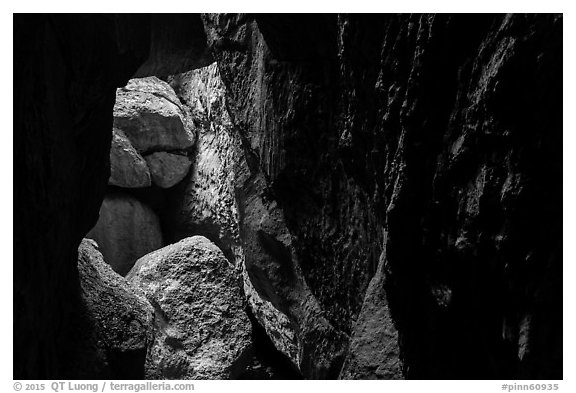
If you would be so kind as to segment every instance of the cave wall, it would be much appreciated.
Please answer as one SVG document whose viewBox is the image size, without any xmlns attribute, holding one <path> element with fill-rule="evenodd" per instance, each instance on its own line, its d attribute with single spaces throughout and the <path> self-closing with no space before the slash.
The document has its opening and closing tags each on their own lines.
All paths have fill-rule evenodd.
<svg viewBox="0 0 576 393">
<path fill-rule="evenodd" d="M 14 20 L 14 210 L 14 378 L 89 378 L 93 367 L 88 355 L 80 350 L 83 346 L 79 333 L 85 329 L 84 307 L 81 303 L 77 267 L 78 247 L 83 237 L 96 223 L 110 173 L 109 155 L 112 132 L 112 117 L 116 88 L 124 85 L 142 64 L 152 64 L 139 70 L 142 75 L 159 72 L 148 58 L 156 56 L 153 48 L 162 48 L 165 54 L 176 52 L 178 46 L 162 43 L 163 38 L 174 36 L 168 30 L 193 24 L 202 26 L 198 15 L 163 15 L 163 24 L 156 23 L 157 15 L 52 15 L 16 14 Z M 176 73 L 193 65 L 179 60 L 163 71 Z M 206 42 L 193 36 L 196 47 L 190 50 L 204 52 Z"/>
<path fill-rule="evenodd" d="M 78 351 L 77 334 L 85 325 L 76 266 L 78 244 L 97 219 L 109 175 L 109 155 L 115 90 L 133 76 L 177 74 L 216 61 L 226 89 L 228 112 L 239 134 L 243 156 L 237 167 L 235 190 L 246 273 L 258 296 L 287 318 L 296 340 L 293 360 L 306 378 L 562 378 L 562 15 L 212 15 L 15 15 L 14 20 L 14 167 L 16 173 L 14 187 L 14 378 L 71 378 L 89 375 L 93 360 Z M 358 356 L 356 352 L 373 350 L 375 356 Z M 365 336 L 374 338 L 371 346 L 361 345 Z M 385 334 L 371 330 L 384 324 Z"/>
<path fill-rule="evenodd" d="M 361 308 L 368 284 L 373 277 L 383 285 L 399 340 L 403 374 L 409 378 L 560 378 L 562 368 L 561 199 L 562 17 L 558 15 L 320 15 L 316 16 L 274 15 L 204 15 L 205 28 L 227 90 L 230 113 L 240 132 L 253 183 L 239 186 L 245 201 L 259 198 L 281 209 L 270 232 L 277 238 L 290 237 L 291 257 L 332 328 L 348 336 Z M 294 284 L 275 280 L 269 272 L 259 291 L 294 319 Z M 254 245 L 251 222 L 244 221 L 246 264 L 253 282 L 263 281 L 256 272 L 269 266 L 271 260 L 260 258 L 262 245 Z M 374 277 L 380 256 L 384 265 Z M 239 213 L 250 214 L 250 203 Z M 320 343 L 332 340 L 321 336 Z"/>
</svg>

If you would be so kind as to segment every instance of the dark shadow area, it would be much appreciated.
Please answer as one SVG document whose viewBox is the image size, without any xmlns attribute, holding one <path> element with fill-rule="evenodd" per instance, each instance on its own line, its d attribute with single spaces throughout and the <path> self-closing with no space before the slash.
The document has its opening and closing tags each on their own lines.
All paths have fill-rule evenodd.
<svg viewBox="0 0 576 393">
<path fill-rule="evenodd" d="M 246 307 L 247 314 L 252 324 L 252 339 L 254 347 L 254 354 L 250 364 L 242 374 L 237 378 L 243 380 L 293 380 L 304 379 L 301 374 L 286 356 L 276 349 L 274 345 L 266 333 L 264 328 L 259 324 L 249 307 Z"/>
</svg>

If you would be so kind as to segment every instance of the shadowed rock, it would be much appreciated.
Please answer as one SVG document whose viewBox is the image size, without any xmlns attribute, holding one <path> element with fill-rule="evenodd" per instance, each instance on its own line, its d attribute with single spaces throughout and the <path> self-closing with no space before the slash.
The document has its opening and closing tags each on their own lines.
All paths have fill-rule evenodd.
<svg viewBox="0 0 576 393">
<path fill-rule="evenodd" d="M 104 200 L 100 210 L 100 217 L 96 225 L 86 236 L 97 241 L 107 263 L 120 275 L 126 275 L 138 258 L 163 246 L 163 242 L 159 219 L 154 211 L 149 207 L 128 194 L 118 192 L 107 196 Z"/>
<path fill-rule="evenodd" d="M 126 188 L 132 188 L 149 187 L 151 183 L 150 173 L 146 162 L 138 152 L 134 148 L 126 136 L 121 130 L 114 127 L 112 143 L 110 154 L 111 176 L 108 184 Z"/>
<path fill-rule="evenodd" d="M 240 144 L 227 111 L 225 101 L 225 88 L 220 78 L 216 63 L 207 67 L 171 77 L 170 82 L 180 99 L 202 126 L 198 130 L 198 136 L 194 153 L 191 157 L 192 163 L 189 176 L 185 181 L 182 189 L 175 193 L 170 209 L 171 225 L 175 238 L 179 239 L 197 234 L 205 236 L 213 240 L 231 261 L 241 258 L 240 242 L 238 236 L 238 217 L 234 192 L 234 161 L 239 155 L 238 149 Z M 238 260 L 235 267 L 240 267 Z"/>
<path fill-rule="evenodd" d="M 84 239 L 79 248 L 78 267 L 82 299 L 86 309 L 86 318 L 87 326 L 83 334 L 92 333 L 89 341 L 85 342 L 87 355 L 93 350 L 91 370 L 86 370 L 94 376 L 100 374 L 103 378 L 124 379 L 144 379 L 144 369 L 148 345 L 152 343 L 153 337 L 153 322 L 154 316 L 153 309 L 144 296 L 123 278 L 113 271 L 109 265 L 105 263 L 96 243 L 89 239 Z"/>
<path fill-rule="evenodd" d="M 193 147 L 195 136 L 192 125 L 182 107 L 180 102 L 169 85 L 155 77 L 130 80 L 126 87 L 118 89 L 116 96 L 116 103 L 114 107 L 114 126 L 122 130 L 128 137 L 135 148 L 142 154 L 152 151 L 167 150 L 184 150 Z"/>
<path fill-rule="evenodd" d="M 301 369 L 309 378 L 337 376 L 347 347 L 346 333 L 354 337 L 348 359 L 365 344 L 360 327 L 365 326 L 376 342 L 388 334 L 372 327 L 387 323 L 387 305 L 398 329 L 404 371 L 407 378 L 562 378 L 562 15 L 317 15 L 204 15 L 205 33 L 199 33 L 198 16 L 178 18 L 129 15 L 21 15 L 14 18 L 14 137 L 15 199 L 14 246 L 14 377 L 63 379 L 102 375 L 100 367 L 78 369 L 76 360 L 89 360 L 89 350 L 78 351 L 77 333 L 87 326 L 79 323 L 77 254 L 78 243 L 95 223 L 109 177 L 109 151 L 116 89 L 141 67 L 138 75 L 179 72 L 207 61 L 203 54 L 209 45 L 226 86 L 227 102 L 249 170 L 237 186 L 246 272 L 257 296 L 285 314 L 295 333 Z M 166 367 L 166 376 L 180 375 L 187 358 L 178 357 Z M 387 237 L 384 277 L 376 276 L 384 231 Z M 386 285 L 387 303 L 368 285 Z M 165 142 L 152 141 L 147 153 L 168 149 Z M 377 377 L 382 365 L 357 357 L 376 372 L 365 377 Z M 145 91 L 137 96 L 162 97 L 157 112 L 164 104 L 162 93 Z M 165 341 L 178 349 L 181 344 L 171 336 Z"/>
<path fill-rule="evenodd" d="M 340 374 L 340 379 L 403 379 L 398 341 L 398 334 L 391 316 L 385 291 L 384 257 L 382 254 L 377 272 L 372 279 L 368 287 L 362 309 L 354 327 L 347 356 Z"/>
</svg>

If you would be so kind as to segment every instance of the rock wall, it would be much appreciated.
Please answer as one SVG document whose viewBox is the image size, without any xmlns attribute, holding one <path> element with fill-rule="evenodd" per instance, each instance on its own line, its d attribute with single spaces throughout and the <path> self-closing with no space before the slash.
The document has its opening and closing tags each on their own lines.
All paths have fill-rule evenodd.
<svg viewBox="0 0 576 393">
<path fill-rule="evenodd" d="M 225 89 L 225 107 L 235 134 L 207 130 L 183 149 L 202 145 L 188 176 L 161 194 L 173 199 L 170 190 L 184 190 L 191 207 L 170 237 L 189 236 L 191 231 L 204 230 L 234 263 L 255 317 L 273 343 L 308 378 L 562 378 L 562 15 L 230 15 L 210 14 L 178 16 L 15 16 L 15 166 L 20 172 L 15 183 L 14 306 L 15 378 L 59 378 L 84 375 L 77 365 L 90 363 L 96 354 L 79 352 L 88 338 L 75 335 L 83 309 L 77 267 L 77 246 L 95 222 L 110 173 L 108 165 L 115 89 L 133 76 L 174 75 L 215 61 Z M 176 153 L 165 139 L 140 145 L 130 140 L 138 154 Z M 188 115 L 167 103 L 165 112 L 180 135 Z M 168 79 L 189 109 L 200 101 L 177 90 L 182 81 Z M 142 119 L 128 115 L 126 124 L 117 123 L 128 138 L 140 137 L 128 126 Z M 194 187 L 204 179 L 219 179 L 206 192 Z M 203 175 L 201 163 L 212 163 L 220 171 Z M 202 106 L 221 114 L 222 99 Z M 209 206 L 200 204 L 212 192 L 222 197 Z M 163 92 L 147 91 L 138 94 L 156 99 Z M 166 174 L 159 159 L 154 176 Z M 132 161 L 144 164 L 136 154 L 127 154 Z M 155 126 L 155 112 L 144 123 Z M 153 191 L 173 181 L 154 183 Z M 145 170 L 137 178 L 148 185 Z"/>
<path fill-rule="evenodd" d="M 165 82 L 155 77 L 131 79 L 126 86 L 117 90 L 113 114 L 114 120 L 112 144 L 110 152 L 111 174 L 108 182 L 109 186 L 96 224 L 86 236 L 97 241 L 106 260 L 118 274 L 125 276 L 140 257 L 165 245 L 163 233 L 170 231 L 163 227 L 159 214 L 164 207 L 163 200 L 167 189 L 174 187 L 187 176 L 192 163 L 189 157 L 195 148 L 197 128 L 188 108 L 182 104 L 171 87 Z"/>
<path fill-rule="evenodd" d="M 164 246 L 160 221 L 155 212 L 144 203 L 124 192 L 115 191 L 107 194 L 100 209 L 100 217 L 94 228 L 85 236 L 97 242 L 106 262 L 120 275 L 125 276 L 140 257 Z"/>
<path fill-rule="evenodd" d="M 238 158 L 238 149 L 239 143 L 237 134 L 231 123 L 225 102 L 225 89 L 220 78 L 216 64 L 169 77 L 169 82 L 182 102 L 190 112 L 195 124 L 198 124 L 198 134 L 196 146 L 191 158 L 192 162 L 189 177 L 169 193 L 165 215 L 169 223 L 167 229 L 173 241 L 194 235 L 201 235 L 210 239 L 222 249 L 228 259 L 235 265 L 235 254 L 239 253 L 238 222 L 238 215 L 234 191 L 234 182 L 235 176 L 234 163 Z"/>
<path fill-rule="evenodd" d="M 202 25 L 198 15 L 68 15 L 15 15 L 14 20 L 14 164 L 15 172 L 14 199 L 14 267 L 14 379 L 74 378 L 80 337 L 73 333 L 78 325 L 74 315 L 85 307 L 81 304 L 77 266 L 77 249 L 83 237 L 96 223 L 110 173 L 109 156 L 113 122 L 112 113 L 117 87 L 123 86 L 142 64 L 140 75 L 147 76 L 159 70 L 146 59 L 159 57 L 160 48 L 164 59 L 170 57 L 172 61 L 163 64 L 167 73 L 184 72 L 194 65 L 180 57 L 183 53 L 174 43 L 188 41 L 181 28 Z M 192 38 L 187 49 L 202 53 L 206 48 L 205 39 L 200 35 Z M 181 41 L 168 40 L 172 36 L 180 36 Z M 156 23 L 161 17 L 164 23 Z"/>
<path fill-rule="evenodd" d="M 79 362 L 67 373 L 66 378 L 144 379 L 145 375 L 145 363 L 155 336 L 154 327 L 154 313 L 153 308 L 146 299 L 143 293 L 112 270 L 104 260 L 95 241 L 85 238 L 80 244 L 78 264 L 82 301 L 85 308 L 85 313 L 79 313 L 76 325 L 79 329 L 75 333 L 84 339 L 79 341 L 82 345 L 80 355 L 72 360 Z"/>
<path fill-rule="evenodd" d="M 244 203 L 244 197 L 239 189 L 247 170 L 246 161 L 239 134 L 229 115 L 225 89 L 216 64 L 208 67 L 173 76 L 169 80 L 181 100 L 190 110 L 195 121 L 201 124 L 190 176 L 180 186 L 173 189 L 167 203 L 166 215 L 168 224 L 174 240 L 193 235 L 207 236 L 216 243 L 235 267 L 237 277 L 247 303 L 249 315 L 253 316 L 253 340 L 255 344 L 255 358 L 241 378 L 259 376 L 267 378 L 300 378 L 298 345 L 295 327 L 284 313 L 258 294 L 247 273 L 245 243 L 240 236 L 241 220 L 239 212 L 246 213 L 240 206 Z M 260 335 L 268 335 L 265 340 Z"/>
<path fill-rule="evenodd" d="M 561 173 L 561 69 L 562 17 L 555 15 L 494 15 L 470 16 L 431 15 L 367 16 L 204 15 L 205 28 L 227 90 L 230 114 L 240 131 L 251 180 L 245 183 L 240 232 L 245 234 L 246 266 L 257 291 L 303 327 L 294 301 L 295 285 L 279 278 L 302 277 L 328 323 L 342 338 L 366 329 L 380 318 L 398 332 L 400 357 L 403 375 L 409 378 L 508 378 L 526 376 L 542 378 L 561 377 Z M 373 280 L 385 289 L 391 315 L 358 320 L 366 325 L 353 327 L 364 300 L 374 299 L 365 293 L 382 252 L 383 265 Z M 272 260 L 294 264 L 274 277 Z M 337 349 L 334 353 L 319 358 L 326 359 L 339 371 Z M 393 369 L 371 376 L 398 375 L 397 362 L 391 362 Z M 385 334 L 378 348 L 385 348 L 397 336 Z M 339 335 L 321 335 L 312 341 L 327 343 Z M 265 255 L 266 244 L 274 244 L 276 256 Z M 265 235 L 256 240 L 265 226 Z"/>
</svg>

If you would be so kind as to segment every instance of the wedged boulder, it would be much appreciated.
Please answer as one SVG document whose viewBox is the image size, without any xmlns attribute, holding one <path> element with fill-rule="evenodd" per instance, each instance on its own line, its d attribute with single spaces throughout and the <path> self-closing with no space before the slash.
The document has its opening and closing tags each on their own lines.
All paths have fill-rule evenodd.
<svg viewBox="0 0 576 393">
<path fill-rule="evenodd" d="M 85 237 L 94 239 L 98 244 L 106 262 L 119 274 L 123 276 L 127 274 L 138 258 L 163 246 L 163 239 L 159 219 L 154 211 L 148 206 L 126 193 L 118 192 L 106 196 L 100 210 L 100 217 L 96 225 Z"/>
<path fill-rule="evenodd" d="M 148 165 L 153 183 L 162 188 L 169 188 L 179 183 L 187 175 L 191 165 L 191 162 L 187 156 L 163 152 L 157 152 L 146 156 L 145 159 Z"/>
<path fill-rule="evenodd" d="M 248 364 L 252 348 L 251 337 L 251 325 L 245 311 L 245 303 L 232 267 L 218 247 L 203 236 L 193 236 L 151 253 L 139 259 L 126 277 L 129 281 L 143 290 L 155 310 L 158 322 L 155 341 L 148 359 L 147 378 L 186 379 L 227 379 L 237 377 Z"/>
<path fill-rule="evenodd" d="M 353 330 L 347 356 L 340 374 L 339 379 L 403 379 L 398 338 L 398 334 L 391 316 L 385 290 L 384 253 L 383 253 L 377 270 L 368 287 L 362 309 Z"/>
<path fill-rule="evenodd" d="M 171 87 L 166 83 L 155 77 L 132 79 L 126 87 L 118 89 L 116 95 L 116 102 L 114 108 L 114 126 L 122 130 L 128 137 L 136 149 L 142 154 L 152 151 L 161 151 L 184 150 L 191 148 L 195 141 L 195 133 L 193 129 L 193 124 Z"/>
<path fill-rule="evenodd" d="M 110 155 L 111 175 L 109 180 L 109 184 L 125 188 L 136 188 L 149 187 L 151 184 L 151 178 L 147 163 L 141 155 L 136 151 L 127 137 L 120 129 L 114 127 Z"/>
<path fill-rule="evenodd" d="M 78 250 L 78 267 L 81 289 L 81 294 L 86 312 L 84 316 L 87 328 L 82 333 L 90 337 L 88 341 L 81 341 L 87 346 L 86 353 L 94 352 L 92 374 L 115 379 L 144 379 L 145 362 L 148 346 L 153 342 L 153 328 L 154 312 L 152 307 L 143 295 L 122 277 L 113 271 L 109 265 L 105 263 L 96 243 L 89 239 L 84 239 L 81 243 Z"/>
</svg>

